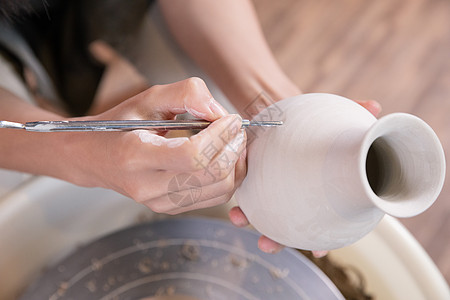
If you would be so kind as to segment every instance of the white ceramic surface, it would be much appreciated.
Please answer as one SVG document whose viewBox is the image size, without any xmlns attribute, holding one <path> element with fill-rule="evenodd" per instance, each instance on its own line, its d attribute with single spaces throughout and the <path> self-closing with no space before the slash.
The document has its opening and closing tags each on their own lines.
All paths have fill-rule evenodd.
<svg viewBox="0 0 450 300">
<path fill-rule="evenodd" d="M 358 240 L 372 230 L 386 213 L 398 217 L 410 217 L 423 212 L 435 201 L 443 185 L 445 174 L 445 160 L 442 147 L 436 135 L 428 125 L 417 117 L 406 114 L 391 114 L 378 120 L 359 104 L 339 96 L 328 94 L 305 94 L 278 102 L 260 113 L 256 118 L 262 120 L 281 118 L 284 122 L 283 126 L 269 129 L 259 128 L 253 131 L 255 137 L 248 149 L 248 174 L 235 196 L 253 226 L 263 234 L 284 245 L 309 250 L 323 250 L 340 248 Z"/>
<path fill-rule="evenodd" d="M 367 292 L 377 299 L 440 300 L 450 300 L 450 290 L 448 284 L 431 259 L 417 241 L 399 221 L 386 215 L 375 229 L 361 240 L 350 246 L 331 251 L 329 255 L 333 261 L 344 267 L 352 267 L 363 276 Z"/>
</svg>

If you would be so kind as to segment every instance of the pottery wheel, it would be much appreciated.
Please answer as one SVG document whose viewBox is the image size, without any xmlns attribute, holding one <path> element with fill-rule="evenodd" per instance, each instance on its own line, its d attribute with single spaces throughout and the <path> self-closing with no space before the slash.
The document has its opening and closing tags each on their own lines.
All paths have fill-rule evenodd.
<svg viewBox="0 0 450 300">
<path fill-rule="evenodd" d="M 183 219 L 173 218 L 136 226 L 116 232 L 79 249 L 74 253 L 45 272 L 23 295 L 22 300 L 33 299 L 142 299 L 151 300 L 246 299 L 344 299 L 334 285 L 316 266 L 298 252 L 288 248 L 275 255 L 266 254 L 257 249 L 258 233 L 249 230 L 237 228 L 224 221 L 205 219 Z"/>
</svg>

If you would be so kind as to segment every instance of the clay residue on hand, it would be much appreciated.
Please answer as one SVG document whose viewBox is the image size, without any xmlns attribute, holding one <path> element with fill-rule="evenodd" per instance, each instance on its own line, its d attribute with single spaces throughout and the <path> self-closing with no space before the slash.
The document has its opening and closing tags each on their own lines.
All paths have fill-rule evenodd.
<svg viewBox="0 0 450 300">
<path fill-rule="evenodd" d="M 150 132 L 151 131 L 143 130 L 134 130 L 133 133 L 137 135 L 139 138 L 141 142 L 146 144 L 149 143 L 155 146 L 166 146 L 170 148 L 175 148 L 180 146 L 189 140 L 187 137 L 166 138 Z"/>
</svg>

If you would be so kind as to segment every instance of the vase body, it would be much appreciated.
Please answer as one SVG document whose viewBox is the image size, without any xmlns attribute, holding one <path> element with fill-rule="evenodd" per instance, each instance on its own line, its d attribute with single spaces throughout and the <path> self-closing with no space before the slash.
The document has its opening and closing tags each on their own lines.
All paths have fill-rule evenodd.
<svg viewBox="0 0 450 300">
<path fill-rule="evenodd" d="M 398 217 L 408 217 L 416 215 L 427 209 L 437 198 L 443 185 L 445 173 L 445 160 L 442 147 L 435 133 L 425 122 L 414 116 L 401 113 L 388 115 L 378 120 L 359 104 L 339 96 L 328 94 L 305 94 L 277 102 L 260 113 L 255 120 L 280 119 L 284 121 L 284 125 L 276 128 L 256 128 L 250 133 L 251 139 L 248 148 L 248 171 L 247 176 L 235 195 L 240 206 L 252 225 L 261 233 L 286 246 L 309 250 L 328 250 L 342 247 L 357 241 L 372 230 L 386 213 Z"/>
</svg>

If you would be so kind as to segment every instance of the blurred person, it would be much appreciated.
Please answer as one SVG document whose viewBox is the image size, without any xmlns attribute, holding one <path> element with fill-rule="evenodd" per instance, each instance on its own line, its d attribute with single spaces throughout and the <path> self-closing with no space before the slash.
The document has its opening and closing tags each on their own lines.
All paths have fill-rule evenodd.
<svg viewBox="0 0 450 300">
<path fill-rule="evenodd" d="M 189 113 L 195 117 L 213 122 L 208 128 L 193 136 L 170 138 L 163 132 L 137 130 L 129 132 L 53 133 L 32 133 L 11 129 L 0 129 L 0 167 L 30 173 L 51 176 L 85 187 L 100 187 L 112 189 L 131 198 L 157 212 L 172 214 L 218 205 L 227 202 L 246 175 L 246 132 L 240 129 L 241 117 L 229 114 L 213 97 L 203 81 L 194 77 L 170 84 L 153 86 L 120 54 L 129 37 L 136 34 L 152 1 L 142 0 L 101 0 L 95 1 L 79 0 L 32 0 L 0 1 L 0 120 L 20 122 L 43 120 L 109 120 L 134 119 L 171 120 L 180 114 Z M 264 38 L 251 2 L 246 0 L 215 1 L 205 0 L 160 0 L 159 3 L 164 20 L 178 44 L 214 81 L 232 103 L 241 116 L 251 119 L 262 107 L 251 107 L 254 99 L 263 93 L 263 106 L 301 93 L 300 89 L 288 78 L 277 63 Z M 193 174 L 200 181 L 202 192 L 199 201 L 181 207 L 170 201 L 167 189 L 170 180 L 180 173 Z M 249 222 L 238 206 L 229 212 L 230 219 L 236 226 L 246 226 Z M 279 252 L 282 246 L 263 236 L 259 242 L 260 250 L 271 253 Z M 380 112 L 377 102 L 360 102 L 373 113 Z M 203 150 L 214 145 L 205 157 Z M 228 131 L 225 140 L 221 134 Z M 219 158 L 228 157 L 225 162 Z"/>
</svg>

